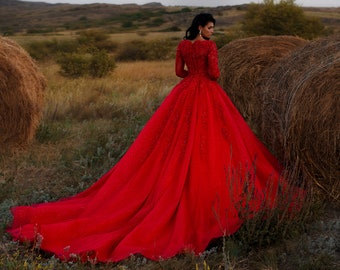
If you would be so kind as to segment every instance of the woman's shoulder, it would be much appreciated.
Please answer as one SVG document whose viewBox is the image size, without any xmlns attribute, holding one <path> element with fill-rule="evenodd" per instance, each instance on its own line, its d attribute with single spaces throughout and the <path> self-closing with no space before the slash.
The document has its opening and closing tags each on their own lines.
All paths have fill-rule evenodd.
<svg viewBox="0 0 340 270">
<path fill-rule="evenodd" d="M 181 52 L 186 52 L 194 50 L 197 52 L 197 51 L 204 52 L 209 52 L 213 50 L 216 50 L 216 45 L 214 41 L 210 40 L 198 40 L 194 41 L 190 40 L 181 40 L 178 45 L 177 50 Z"/>
<path fill-rule="evenodd" d="M 178 44 L 177 49 L 180 50 L 184 50 L 182 49 L 186 48 L 191 45 L 192 41 L 185 39 L 181 40 Z"/>
<path fill-rule="evenodd" d="M 178 44 L 178 46 L 182 46 L 187 43 L 191 43 L 193 42 L 187 39 L 182 39 Z"/>
<path fill-rule="evenodd" d="M 216 45 L 215 41 L 211 40 L 207 40 L 209 44 L 209 46 L 213 46 L 216 47 Z"/>
<path fill-rule="evenodd" d="M 180 41 L 178 45 L 179 46 L 191 45 L 198 44 L 204 46 L 216 46 L 216 43 L 214 41 L 210 40 L 198 40 L 194 41 L 192 40 L 184 39 Z"/>
</svg>

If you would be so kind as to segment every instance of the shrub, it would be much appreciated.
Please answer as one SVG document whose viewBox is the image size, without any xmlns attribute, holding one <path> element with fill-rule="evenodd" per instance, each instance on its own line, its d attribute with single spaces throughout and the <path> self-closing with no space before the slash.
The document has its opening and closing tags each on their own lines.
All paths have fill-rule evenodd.
<svg viewBox="0 0 340 270">
<path fill-rule="evenodd" d="M 35 138 L 40 143 L 47 143 L 52 142 L 54 143 L 65 138 L 70 132 L 69 128 L 62 126 L 61 122 L 55 121 L 43 121 L 39 126 L 37 130 Z"/>
<path fill-rule="evenodd" d="M 132 41 L 127 44 L 125 44 L 119 48 L 116 58 L 117 61 L 129 61 L 146 60 L 145 43 L 146 42 L 134 40 L 136 41 Z"/>
<path fill-rule="evenodd" d="M 177 26 L 172 26 L 163 30 L 160 31 L 164 32 L 178 32 L 183 30 L 179 27 Z"/>
<path fill-rule="evenodd" d="M 174 55 L 172 54 L 175 50 L 174 49 L 174 41 L 169 39 L 167 40 L 161 40 L 150 42 L 146 44 L 146 56 L 147 60 L 165 60 L 169 59 Z"/>
<path fill-rule="evenodd" d="M 72 53 L 79 52 L 80 47 L 82 51 L 87 52 L 93 50 L 105 50 L 109 52 L 114 52 L 117 47 L 117 43 L 113 42 L 109 40 L 109 36 L 106 32 L 97 30 L 88 30 L 79 32 L 79 37 L 76 39 L 62 40 L 55 40 L 57 39 L 50 40 L 38 41 L 32 42 L 27 45 L 27 50 L 32 57 L 37 60 L 43 60 L 54 59 L 58 58 L 60 54 L 67 53 Z"/>
<path fill-rule="evenodd" d="M 55 39 L 52 40 L 49 40 L 34 42 L 29 43 L 27 46 L 27 50 L 31 56 L 32 57 L 37 60 L 42 61 L 42 60 L 55 59 L 59 53 L 73 52 L 76 51 L 78 46 L 78 43 L 73 40 L 59 41 Z"/>
<path fill-rule="evenodd" d="M 182 7 L 181 12 L 191 12 L 191 9 L 187 7 L 183 8 Z"/>
<path fill-rule="evenodd" d="M 113 58 L 104 50 L 100 50 L 93 53 L 87 53 L 85 54 L 80 52 L 72 53 L 66 53 L 61 55 L 57 61 L 60 65 L 62 70 L 62 74 L 66 76 L 73 77 L 80 77 L 84 76 L 89 75 L 93 77 L 104 77 L 115 68 L 115 62 Z"/>
<path fill-rule="evenodd" d="M 281 0 L 276 4 L 274 0 L 264 0 L 264 4 L 250 4 L 247 10 L 244 20 L 242 21 L 243 29 L 248 35 L 291 35 L 298 36 L 309 39 L 319 36 L 325 35 L 325 28 L 319 19 L 307 17 L 304 14 L 303 9 L 294 4 L 294 0 Z"/>
<path fill-rule="evenodd" d="M 152 27 L 156 27 L 161 25 L 166 22 L 164 20 L 164 19 L 160 17 L 156 17 L 158 18 L 155 18 L 150 22 L 147 24 L 147 26 Z"/>
<path fill-rule="evenodd" d="M 103 31 L 95 30 L 84 30 L 86 31 L 81 31 L 77 34 L 79 34 L 79 36 L 77 39 L 80 45 L 81 44 L 85 44 L 89 45 L 90 44 L 94 44 L 94 45 L 100 42 L 105 41 L 109 39 L 109 35 Z"/>
<path fill-rule="evenodd" d="M 78 53 L 65 53 L 61 55 L 57 61 L 59 65 L 60 64 L 62 72 L 61 73 L 66 76 L 73 77 L 80 77 L 86 75 L 86 74 L 89 69 L 89 56 Z"/>
<path fill-rule="evenodd" d="M 122 28 L 133 28 L 134 26 L 133 22 L 131 21 L 125 21 L 127 22 L 123 22 L 121 25 Z"/>
<path fill-rule="evenodd" d="M 87 30 L 79 32 L 79 37 L 77 38 L 77 42 L 82 46 L 89 47 L 93 47 L 100 50 L 105 50 L 110 52 L 114 52 L 115 51 L 117 47 L 117 43 L 110 41 L 110 37 L 107 32 L 100 30 Z"/>
<path fill-rule="evenodd" d="M 27 50 L 32 58 L 36 59 L 37 60 L 46 60 L 46 59 L 51 57 L 52 52 L 51 48 L 54 47 L 55 47 L 55 41 L 42 41 L 40 42 L 33 42 L 27 45 Z"/>
<path fill-rule="evenodd" d="M 96 52 L 92 55 L 89 67 L 89 74 L 93 77 L 103 77 L 105 76 L 115 68 L 115 62 L 113 58 L 114 57 L 109 56 L 105 51 L 101 50 L 101 51 Z"/>
<path fill-rule="evenodd" d="M 129 61 L 148 60 L 152 61 L 157 60 L 166 60 L 174 57 L 175 50 L 178 40 L 168 39 L 164 40 L 159 40 L 147 42 L 143 41 L 137 40 L 132 41 L 121 46 L 115 58 L 119 61 Z"/>
<path fill-rule="evenodd" d="M 221 34 L 216 33 L 214 36 L 214 40 L 216 44 L 217 48 L 220 48 L 227 44 L 233 40 L 233 36 L 229 35 Z"/>
</svg>

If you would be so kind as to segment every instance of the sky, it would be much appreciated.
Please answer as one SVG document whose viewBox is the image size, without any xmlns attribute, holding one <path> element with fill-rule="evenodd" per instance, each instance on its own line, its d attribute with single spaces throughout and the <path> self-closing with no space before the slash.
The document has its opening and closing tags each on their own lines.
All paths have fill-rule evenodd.
<svg viewBox="0 0 340 270">
<path fill-rule="evenodd" d="M 90 0 L 27 0 L 25 1 L 35 2 L 58 3 L 84 4 L 97 3 L 122 4 L 134 3 L 139 4 L 144 4 L 152 2 L 157 2 L 162 4 L 166 6 L 193 6 L 212 7 L 221 6 L 236 5 L 248 3 L 261 3 L 261 0 L 102 0 L 98 1 Z M 300 6 L 309 7 L 340 7 L 340 0 L 295 0 L 295 3 Z"/>
</svg>

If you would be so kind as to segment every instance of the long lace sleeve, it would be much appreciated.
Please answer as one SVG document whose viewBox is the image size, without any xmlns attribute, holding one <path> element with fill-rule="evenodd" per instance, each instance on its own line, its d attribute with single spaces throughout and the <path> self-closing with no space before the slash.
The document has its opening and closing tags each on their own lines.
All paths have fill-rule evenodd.
<svg viewBox="0 0 340 270">
<path fill-rule="evenodd" d="M 184 69 L 185 65 L 185 62 L 181 54 L 181 52 L 180 43 L 179 46 L 177 48 L 176 54 L 176 58 L 175 71 L 177 76 L 183 78 L 187 76 L 188 75 L 188 71 Z"/>
<path fill-rule="evenodd" d="M 208 73 L 211 78 L 211 79 L 216 80 L 219 78 L 220 74 L 218 63 L 218 52 L 216 44 L 214 42 L 210 43 L 212 44 L 210 52 L 208 55 Z"/>
</svg>

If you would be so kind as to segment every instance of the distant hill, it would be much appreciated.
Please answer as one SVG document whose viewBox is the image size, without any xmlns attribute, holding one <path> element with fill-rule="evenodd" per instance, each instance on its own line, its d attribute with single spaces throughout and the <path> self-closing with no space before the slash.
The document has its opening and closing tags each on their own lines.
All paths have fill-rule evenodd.
<svg viewBox="0 0 340 270">
<path fill-rule="evenodd" d="M 0 0 L 0 35 L 9 35 L 17 33 L 44 33 L 83 29 L 90 28 L 102 28 L 112 32 L 127 32 L 144 30 L 151 31 L 172 31 L 181 30 L 189 25 L 194 15 L 200 12 L 210 12 L 214 14 L 218 22 L 218 28 L 225 29 L 241 21 L 246 9 L 247 5 L 231 6 L 223 6 L 214 8 L 192 7 L 181 6 L 173 7 L 164 6 L 160 3 L 156 2 L 152 2 L 143 5 L 131 4 L 120 5 L 110 4 L 86 4 L 82 5 L 68 4 L 50 4 L 42 2 L 28 2 L 13 0 Z M 318 8 L 313 11 L 320 10 L 320 17 L 329 25 L 337 25 L 340 29 L 340 17 L 327 16 L 327 12 L 334 13 L 339 13 L 339 9 L 331 10 Z"/>
<path fill-rule="evenodd" d="M 107 28 L 111 31 L 128 31 L 145 28 L 157 30 L 164 30 L 178 27 L 187 24 L 187 19 L 192 19 L 191 11 L 196 13 L 204 8 L 172 7 L 166 7 L 159 3 L 153 2 L 144 5 L 130 4 L 121 5 L 107 4 L 86 4 L 82 5 L 66 4 L 49 4 L 41 2 L 25 2 L 14 0 L 0 0 L 0 32 L 5 33 L 14 33 L 21 32 L 38 33 L 55 31 L 72 30 L 94 27 Z M 226 7 L 217 9 L 203 9 L 209 10 L 215 13 L 234 8 L 232 7 Z"/>
<path fill-rule="evenodd" d="M 0 0 L 0 6 L 3 7 L 10 7 L 27 8 L 33 8 L 43 6 L 50 6 L 50 4 L 43 2 L 28 2 L 24 1 L 10 0 Z"/>
<path fill-rule="evenodd" d="M 144 4 L 144 6 L 155 7 L 163 6 L 161 3 L 157 2 L 152 2 Z"/>
</svg>

